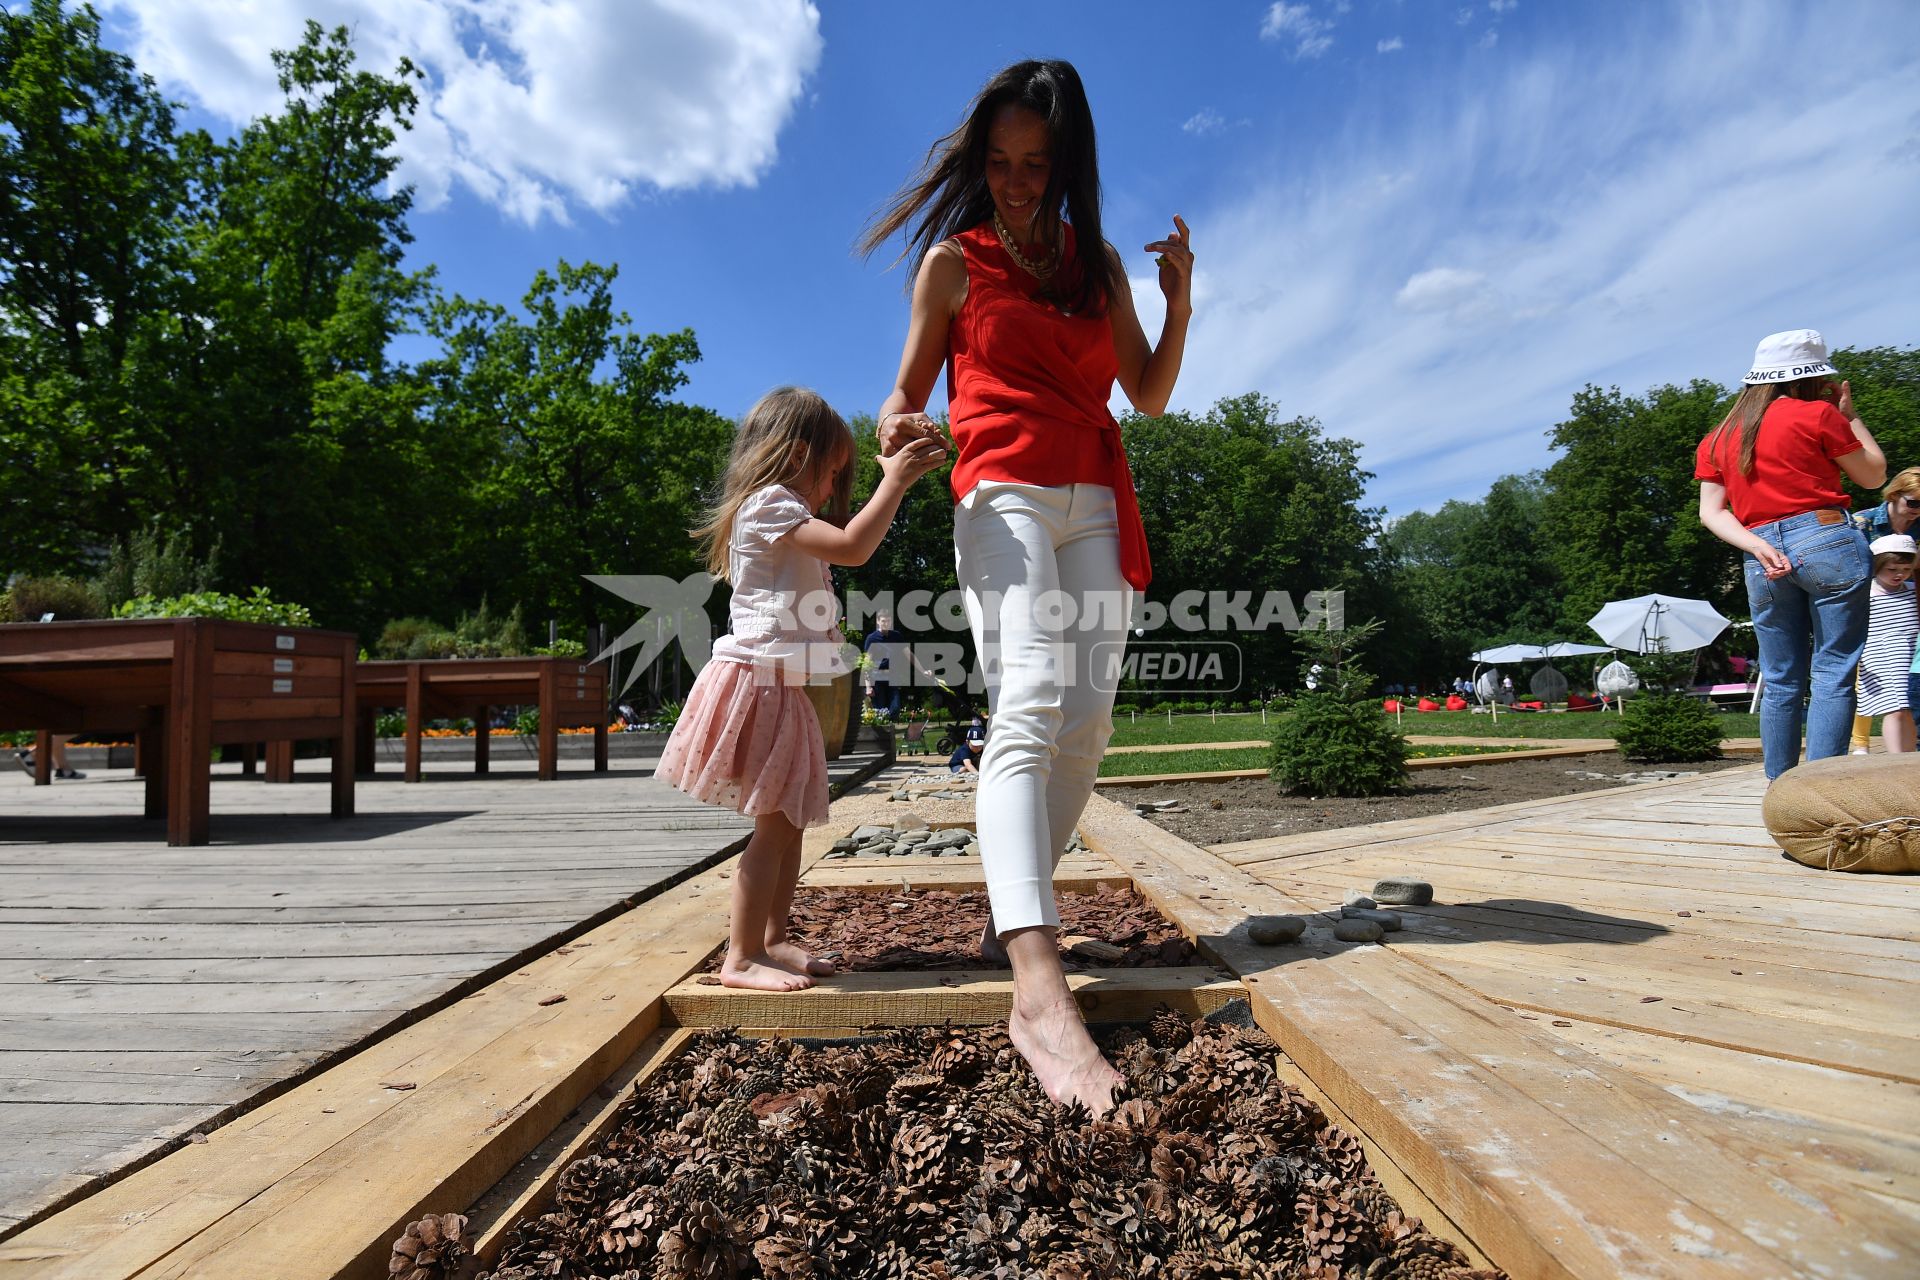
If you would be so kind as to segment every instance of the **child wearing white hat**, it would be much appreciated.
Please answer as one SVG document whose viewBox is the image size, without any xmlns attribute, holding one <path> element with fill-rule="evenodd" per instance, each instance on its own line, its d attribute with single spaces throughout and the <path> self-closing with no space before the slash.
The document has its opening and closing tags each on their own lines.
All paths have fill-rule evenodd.
<svg viewBox="0 0 1920 1280">
<path fill-rule="evenodd" d="M 1920 609 L 1916 608 L 1915 582 L 1916 542 L 1908 534 L 1887 534 L 1870 543 L 1873 565 L 1868 633 L 1860 667 L 1860 714 L 1882 716 L 1882 741 L 1889 752 L 1915 751 L 1915 719 L 1909 699 L 1909 677 L 1915 657 L 1916 636 L 1920 636 Z"/>
</svg>

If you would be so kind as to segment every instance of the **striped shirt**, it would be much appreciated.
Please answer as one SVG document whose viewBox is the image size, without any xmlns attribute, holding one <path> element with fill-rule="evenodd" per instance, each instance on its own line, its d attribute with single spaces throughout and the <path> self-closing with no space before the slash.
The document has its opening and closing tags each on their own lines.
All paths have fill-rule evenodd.
<svg viewBox="0 0 1920 1280">
<path fill-rule="evenodd" d="M 1920 609 L 1916 608 L 1915 583 L 1910 580 L 1889 591 L 1876 580 L 1871 583 L 1868 633 L 1861 660 L 1858 715 L 1880 715 L 1908 708 L 1907 678 L 1915 657 L 1916 633 L 1920 631 Z"/>
</svg>

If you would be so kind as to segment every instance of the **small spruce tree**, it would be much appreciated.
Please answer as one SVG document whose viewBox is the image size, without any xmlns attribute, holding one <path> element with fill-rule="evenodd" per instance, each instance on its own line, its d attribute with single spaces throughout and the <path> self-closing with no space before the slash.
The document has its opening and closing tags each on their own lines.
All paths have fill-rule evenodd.
<svg viewBox="0 0 1920 1280">
<path fill-rule="evenodd" d="M 1381 624 L 1375 620 L 1358 627 L 1300 632 L 1297 639 L 1308 667 L 1319 664 L 1314 687 L 1285 699 L 1285 712 L 1274 735 L 1270 773 L 1282 791 L 1314 795 L 1364 797 L 1384 794 L 1406 786 L 1407 742 L 1381 710 L 1371 693 L 1372 677 L 1358 664 L 1357 652 L 1378 633 Z"/>
</svg>

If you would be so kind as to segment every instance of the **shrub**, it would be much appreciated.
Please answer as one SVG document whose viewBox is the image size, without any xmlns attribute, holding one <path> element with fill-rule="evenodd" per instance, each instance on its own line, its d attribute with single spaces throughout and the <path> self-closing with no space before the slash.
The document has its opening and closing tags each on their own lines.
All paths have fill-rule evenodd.
<svg viewBox="0 0 1920 1280">
<path fill-rule="evenodd" d="M 113 616 L 120 618 L 212 618 L 289 627 L 307 627 L 313 625 L 311 611 L 298 604 L 275 601 L 265 587 L 256 587 L 251 596 L 243 597 L 213 592 L 192 593 L 163 599 L 150 596 L 141 596 L 125 602 L 113 611 Z"/>
<path fill-rule="evenodd" d="M 403 712 L 384 712 L 375 716 L 375 735 L 380 738 L 397 738 L 405 735 L 406 718 Z"/>
<path fill-rule="evenodd" d="M 454 638 L 451 632 L 428 619 L 413 617 L 392 619 L 387 623 L 375 645 L 375 652 L 379 658 L 392 660 L 423 658 L 429 656 L 429 647 L 442 639 L 449 644 Z"/>
<path fill-rule="evenodd" d="M 587 647 L 584 642 L 560 636 L 553 644 L 532 646 L 531 653 L 536 656 L 548 656 L 575 659 L 584 659 L 587 655 Z"/>
<path fill-rule="evenodd" d="M 98 619 L 109 615 L 88 583 L 68 577 L 53 576 L 17 579 L 6 594 L 7 610 L 3 620 L 11 622 L 38 622 L 49 612 L 59 621 Z"/>
<path fill-rule="evenodd" d="M 1355 797 L 1377 796 L 1404 787 L 1406 778 L 1407 741 L 1380 710 L 1371 693 L 1371 678 L 1358 666 L 1354 652 L 1378 631 L 1378 622 L 1340 632 L 1300 632 L 1298 641 L 1307 654 L 1304 663 L 1319 662 L 1324 668 L 1317 687 L 1285 700 L 1290 714 L 1281 720 L 1273 739 L 1270 774 L 1282 790 L 1304 794 Z"/>
<path fill-rule="evenodd" d="M 103 569 L 92 585 L 106 608 L 115 609 L 128 601 L 145 595 L 163 599 L 212 591 L 216 580 L 220 545 L 217 538 L 204 561 L 193 558 L 190 536 L 183 531 L 164 536 L 157 526 L 133 534 L 128 540 L 115 544 Z"/>
<path fill-rule="evenodd" d="M 1717 758 L 1724 733 L 1713 712 L 1706 704 L 1680 693 L 1653 693 L 1629 701 L 1616 735 L 1618 748 L 1625 759 L 1653 762 L 1696 762 Z"/>
</svg>

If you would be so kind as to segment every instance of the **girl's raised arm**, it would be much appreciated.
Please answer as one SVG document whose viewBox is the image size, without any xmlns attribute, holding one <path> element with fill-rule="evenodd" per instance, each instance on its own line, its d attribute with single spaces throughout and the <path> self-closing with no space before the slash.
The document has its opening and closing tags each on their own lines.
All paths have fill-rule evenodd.
<svg viewBox="0 0 1920 1280">
<path fill-rule="evenodd" d="M 862 566 L 879 546 L 904 495 L 916 480 L 941 464 L 947 455 L 944 444 L 937 439 L 914 439 L 896 453 L 879 459 L 883 476 L 870 499 L 843 529 L 818 519 L 803 522 L 784 536 L 797 548 L 826 562 L 846 566 Z"/>
</svg>

